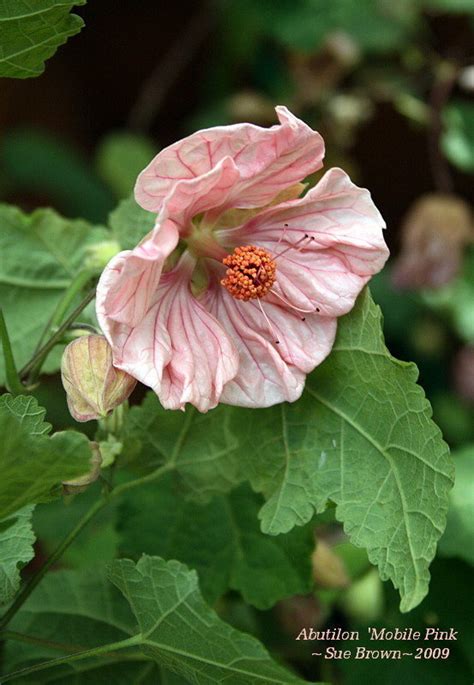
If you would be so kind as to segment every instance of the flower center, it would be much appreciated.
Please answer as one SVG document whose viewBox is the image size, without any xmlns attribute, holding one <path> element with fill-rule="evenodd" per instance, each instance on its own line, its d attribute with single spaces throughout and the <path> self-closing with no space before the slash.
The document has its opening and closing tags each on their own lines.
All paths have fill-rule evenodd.
<svg viewBox="0 0 474 685">
<path fill-rule="evenodd" d="M 225 257 L 221 262 L 228 267 L 225 278 L 221 280 L 221 283 L 235 299 L 246 301 L 263 297 L 268 294 L 276 280 L 276 264 L 267 251 L 262 248 L 251 245 L 236 247 L 233 252 Z"/>
</svg>

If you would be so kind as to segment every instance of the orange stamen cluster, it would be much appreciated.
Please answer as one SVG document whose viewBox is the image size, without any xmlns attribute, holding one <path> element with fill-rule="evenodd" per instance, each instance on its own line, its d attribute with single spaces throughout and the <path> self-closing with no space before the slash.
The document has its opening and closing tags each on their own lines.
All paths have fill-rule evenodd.
<svg viewBox="0 0 474 685">
<path fill-rule="evenodd" d="M 222 260 L 224 265 L 228 267 L 225 278 L 220 282 L 234 298 L 245 301 L 263 297 L 268 294 L 276 280 L 276 266 L 274 261 L 266 250 L 252 245 L 236 247 L 233 252 Z"/>
</svg>

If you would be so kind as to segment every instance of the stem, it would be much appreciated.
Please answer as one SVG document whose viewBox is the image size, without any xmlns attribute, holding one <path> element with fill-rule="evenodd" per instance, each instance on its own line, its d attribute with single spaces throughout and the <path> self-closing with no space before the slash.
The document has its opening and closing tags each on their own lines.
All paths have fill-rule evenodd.
<svg viewBox="0 0 474 685">
<path fill-rule="evenodd" d="M 58 560 L 87 524 L 109 501 L 104 498 L 100 498 L 94 504 L 78 523 L 75 527 L 64 539 L 34 576 L 27 582 L 5 614 L 2 617 L 0 621 L 0 630 L 5 628 L 33 591 L 53 564 Z"/>
<path fill-rule="evenodd" d="M 55 332 L 55 328 L 60 325 L 65 314 L 76 297 L 92 277 L 95 273 L 90 269 L 84 269 L 79 271 L 73 280 L 64 292 L 63 296 L 59 301 L 37 344 L 35 351 L 36 352 L 40 349 L 43 342 L 47 335 Z"/>
<path fill-rule="evenodd" d="M 45 575 L 51 566 L 58 560 L 95 515 L 103 508 L 109 504 L 112 499 L 119 496 L 126 491 L 158 479 L 163 475 L 175 468 L 172 461 L 157 468 L 150 474 L 123 484 L 114 489 L 110 494 L 104 495 L 93 504 L 93 505 L 45 562 L 35 575 L 29 580 L 20 592 L 12 604 L 0 620 L 0 630 L 4 629 L 12 619 Z"/>
<path fill-rule="evenodd" d="M 440 192 L 449 194 L 453 191 L 454 183 L 450 172 L 449 165 L 442 153 L 440 147 L 440 143 L 444 128 L 442 116 L 444 108 L 448 101 L 455 84 L 459 71 L 459 66 L 451 61 L 441 64 L 438 74 L 435 77 L 435 81 L 429 98 L 430 110 L 430 125 L 428 133 L 428 149 L 433 179 L 436 189 Z"/>
<path fill-rule="evenodd" d="M 29 379 L 30 383 L 33 383 L 40 371 L 43 363 L 51 350 L 62 337 L 64 333 L 77 317 L 95 296 L 95 289 L 92 289 L 65 321 L 61 325 L 47 342 L 35 353 L 33 357 L 20 371 L 20 376 L 23 377 L 30 373 Z"/>
<path fill-rule="evenodd" d="M 5 367 L 7 388 L 13 395 L 18 395 L 25 392 L 25 388 L 22 384 L 16 368 L 10 339 L 2 309 L 0 309 L 0 337 L 2 344 Z"/>
<path fill-rule="evenodd" d="M 124 640 L 83 651 L 75 654 L 69 655 L 46 661 L 8 674 L 2 678 L 2 683 L 36 672 L 50 668 L 55 666 L 82 660 L 94 656 L 106 655 L 107 656 L 113 655 L 114 650 L 121 650 L 131 646 L 139 645 L 143 639 L 141 633 L 130 638 Z"/>
<path fill-rule="evenodd" d="M 172 463 L 168 463 L 159 467 L 154 471 L 147 475 L 137 479 L 129 481 L 120 485 L 113 490 L 111 494 L 111 499 L 122 494 L 122 493 L 141 485 L 149 483 L 157 480 L 167 473 L 174 469 L 174 465 Z"/>
<path fill-rule="evenodd" d="M 194 58 L 197 51 L 212 27 L 212 16 L 209 9 L 205 4 L 190 20 L 171 47 L 146 80 L 139 93 L 138 98 L 130 113 L 128 123 L 130 128 L 136 131 L 147 132 L 163 104 L 165 97 L 181 73 Z"/>
<path fill-rule="evenodd" d="M 83 650 L 86 648 L 80 646 L 55 642 L 13 631 L 4 631 L 0 633 L 0 641 L 12 640 L 29 644 L 37 645 L 66 652 L 78 652 Z"/>
</svg>

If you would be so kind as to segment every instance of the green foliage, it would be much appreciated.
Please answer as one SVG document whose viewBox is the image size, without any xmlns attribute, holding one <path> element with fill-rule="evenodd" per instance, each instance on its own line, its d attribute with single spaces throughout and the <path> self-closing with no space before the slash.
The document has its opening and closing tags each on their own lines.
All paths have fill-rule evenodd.
<svg viewBox="0 0 474 685">
<path fill-rule="evenodd" d="M 382 620 L 361 622 L 353 627 L 359 629 L 361 638 L 357 644 L 363 645 L 369 649 L 397 649 L 412 652 L 414 656 L 416 647 L 425 648 L 448 647 L 450 651 L 448 660 L 406 657 L 382 660 L 354 659 L 340 662 L 344 685 L 358 685 L 365 682 L 383 683 L 383 685 L 444 685 L 448 683 L 455 685 L 463 685 L 471 679 L 472 648 L 474 635 L 469 610 L 462 601 L 453 601 L 453 593 L 462 598 L 470 594 L 471 579 L 470 568 L 465 564 L 451 560 L 436 560 L 432 567 L 432 580 L 429 595 L 411 615 L 402 616 L 395 610 L 395 597 L 387 597 L 389 605 Z M 368 639 L 367 624 L 388 629 L 411 627 L 424 635 L 427 628 L 434 627 L 448 632 L 451 628 L 458 631 L 456 641 L 423 640 L 406 642 L 394 641 L 372 641 Z M 343 649 L 355 649 L 354 641 L 339 645 Z"/>
<path fill-rule="evenodd" d="M 444 534 L 440 541 L 440 551 L 443 555 L 460 557 L 474 565 L 474 547 L 473 543 L 474 531 L 474 445 L 464 447 L 453 455 L 456 471 L 456 482 L 450 496 L 450 504 L 446 529 Z"/>
<path fill-rule="evenodd" d="M 8 132 L 0 141 L 0 166 L 5 177 L 6 190 L 10 193 L 33 193 L 46 198 L 59 210 L 67 216 L 78 217 L 94 222 L 104 221 L 114 204 L 114 197 L 93 169 L 74 147 L 63 140 L 44 131 L 27 128 L 18 128 Z"/>
<path fill-rule="evenodd" d="M 223 6 L 226 12 L 225 23 L 232 35 L 236 25 L 248 29 L 249 35 L 242 39 L 238 29 L 234 36 L 235 42 L 252 50 L 259 36 L 264 35 L 270 36 L 289 48 L 309 52 L 316 52 L 331 34 L 345 32 L 361 50 L 371 53 L 385 53 L 398 49 L 411 35 L 417 15 L 416 8 L 412 3 L 405 0 L 398 3 L 388 4 L 380 0 L 333 0 L 329 3 L 324 0 L 296 0 L 292 3 L 285 0 L 276 0 L 262 3 L 258 0 L 246 0 L 238 3 L 224 2 Z"/>
<path fill-rule="evenodd" d="M 445 112 L 446 130 L 442 139 L 442 147 L 445 154 L 451 162 L 465 172 L 474 172 L 474 104 L 467 102 L 459 101 L 449 105 Z"/>
<path fill-rule="evenodd" d="M 402 612 L 417 605 L 428 591 L 428 565 L 435 553 L 436 542 L 444 530 L 448 495 L 452 482 L 452 469 L 447 448 L 436 425 L 430 420 L 431 410 L 422 390 L 416 383 L 417 371 L 414 366 L 393 359 L 385 347 L 381 332 L 379 311 L 366 291 L 359 299 L 353 311 L 341 320 L 336 343 L 328 360 L 309 377 L 304 398 L 295 404 L 278 406 L 264 412 L 236 412 L 234 431 L 240 430 L 242 465 L 255 489 L 263 492 L 267 500 L 260 513 L 263 530 L 271 534 L 284 532 L 309 520 L 315 511 L 323 511 L 329 498 L 337 503 L 336 514 L 355 545 L 366 547 L 371 561 L 379 566 L 382 579 L 390 578 L 400 590 Z M 251 448 L 259 434 L 259 452 L 257 460 Z"/>
<path fill-rule="evenodd" d="M 66 220 L 50 209 L 40 209 L 27 216 L 17 208 L 0 204 L 0 220 L 2 227 L 0 235 L 0 249 L 2 256 L 0 267 L 0 297 L 18 368 L 22 367 L 32 355 L 41 334 L 61 297 L 75 275 L 83 266 L 90 246 L 108 237 L 106 229 L 94 227 L 82 220 Z M 59 367 L 59 354 L 52 354 L 45 368 L 51 372 Z M 0 361 L 0 384 L 4 380 L 3 361 Z"/>
<path fill-rule="evenodd" d="M 447 449 L 436 426 L 431 420 L 431 410 L 422 390 L 416 383 L 417 373 L 415 366 L 393 360 L 384 345 L 379 311 L 366 292 L 353 311 L 341 320 L 337 340 L 329 359 L 309 377 L 303 398 L 295 404 L 284 404 L 265 410 L 244 410 L 221 407 L 203 416 L 188 410 L 186 414 L 164 411 L 150 394 L 142 406 L 130 411 L 128 435 L 135 440 L 138 464 L 154 467 L 161 463 L 173 463 L 182 485 L 194 499 L 205 501 L 212 494 L 226 491 L 246 477 L 254 489 L 264 494 L 266 501 L 260 512 L 263 532 L 272 535 L 288 532 L 295 526 L 307 523 L 315 512 L 323 512 L 329 499 L 337 503 L 337 519 L 342 520 L 353 543 L 367 548 L 370 560 L 379 566 L 382 579 L 391 579 L 402 595 L 401 609 L 406 611 L 417 605 L 427 593 L 429 578 L 428 566 L 435 553 L 436 543 L 444 530 L 449 492 L 452 484 L 452 468 Z"/>
<path fill-rule="evenodd" d="M 9 672 L 69 651 L 71 646 L 79 644 L 85 649 L 116 642 L 136 636 L 136 647 L 121 650 L 116 646 L 112 653 L 103 655 L 100 659 L 92 657 L 42 671 L 39 679 L 35 674 L 22 678 L 22 682 L 97 684 L 107 682 L 129 685 L 132 681 L 157 685 L 183 685 L 187 683 L 227 683 L 237 685 L 252 682 L 273 685 L 280 683 L 296 684 L 304 682 L 273 662 L 263 647 L 253 638 L 237 631 L 224 623 L 205 604 L 198 589 L 196 574 L 177 562 L 166 562 L 159 558 L 143 557 L 136 566 L 129 559 L 113 562 L 109 576 L 131 605 L 135 618 L 123 596 L 107 581 L 103 570 L 58 572 L 47 577 L 11 623 L 12 630 L 38 638 L 44 642 L 38 645 L 7 641 L 5 652 L 5 669 Z M 137 634 L 135 617 L 138 621 L 141 635 Z"/>
<path fill-rule="evenodd" d="M 37 505 L 33 515 L 33 526 L 45 554 L 50 555 L 85 514 L 100 495 L 100 483 L 96 483 L 78 496 L 58 499 L 54 501 Z M 111 504 L 103 510 L 88 524 L 87 533 L 79 537 L 72 546 L 68 548 L 62 557 L 62 563 L 69 568 L 81 568 L 94 567 L 112 560 L 117 556 L 119 545 L 119 535 L 116 529 L 117 520 L 116 508 Z"/>
<path fill-rule="evenodd" d="M 143 209 L 136 203 L 133 197 L 130 197 L 121 201 L 115 210 L 110 214 L 109 223 L 113 233 L 123 249 L 133 249 L 144 237 L 148 233 L 153 229 L 156 218 L 154 214 Z"/>
<path fill-rule="evenodd" d="M 20 568 L 34 557 L 33 545 L 35 541 L 35 535 L 31 527 L 32 506 L 27 506 L 20 510 L 10 519 L 0 521 L 0 604 L 9 603 L 19 589 L 20 581 Z"/>
<path fill-rule="evenodd" d="M 70 37 L 78 33 L 84 25 L 82 19 L 76 15 L 69 13 L 73 6 L 85 5 L 86 0 L 36 0 L 33 5 L 26 0 L 4 0 L 0 5 L 0 76 L 19 78 L 27 78 L 37 76 L 43 72 L 45 67 L 44 62 L 55 53 L 58 47 Z"/>
<path fill-rule="evenodd" d="M 459 336 L 466 342 L 470 344 L 474 344 L 474 252 L 471 248 L 466 254 L 460 274 L 449 283 L 435 290 L 426 291 L 422 293 L 423 300 L 429 307 L 445 316 Z"/>
<path fill-rule="evenodd" d="M 155 394 L 149 393 L 141 406 L 131 408 L 127 420 L 124 454 L 135 455 L 135 462 L 140 469 L 152 470 L 161 464 L 166 464 L 175 471 L 180 487 L 197 502 L 206 503 L 215 495 L 227 492 L 243 480 L 240 464 L 241 459 L 238 436 L 230 429 L 231 411 L 223 405 L 206 414 L 200 414 L 192 407 L 187 408 L 185 412 L 163 410 Z"/>
<path fill-rule="evenodd" d="M 5 671 L 10 672 L 35 662 L 54 658 L 67 652 L 70 645 L 80 645 L 85 649 L 131 637 L 135 629 L 135 622 L 127 604 L 116 589 L 108 582 L 103 567 L 87 571 L 59 571 L 46 577 L 42 584 L 30 598 L 11 624 L 13 630 L 47 641 L 66 646 L 63 650 L 43 645 L 34 645 L 8 641 L 5 647 Z M 127 663 L 127 656 L 124 652 L 111 659 L 90 659 L 30 676 L 25 682 L 57 683 L 86 682 L 94 685 L 107 682 L 128 684 L 144 672 L 144 666 L 149 664 L 137 662 Z"/>
<path fill-rule="evenodd" d="M 273 537 L 260 533 L 257 515 L 261 499 L 244 486 L 225 496 L 218 496 L 206 505 L 196 505 L 185 500 L 170 475 L 159 483 L 128 492 L 120 512 L 121 547 L 123 555 L 137 558 L 144 553 L 180 560 L 198 571 L 202 592 L 207 601 L 213 603 L 230 588 L 241 592 L 246 601 L 261 609 L 269 608 L 282 598 L 296 594 L 308 593 L 311 589 L 311 554 L 314 548 L 314 537 L 311 525 L 296 529 L 289 534 Z"/>
<path fill-rule="evenodd" d="M 474 4 L 472 0 L 422 0 L 423 6 L 429 9 L 449 13 L 459 13 L 463 12 L 474 13 Z"/>
<path fill-rule="evenodd" d="M 34 503 L 49 495 L 52 488 L 60 482 L 80 476 L 88 471 L 91 452 L 89 442 L 85 435 L 73 431 L 57 433 L 50 437 L 46 434 L 49 426 L 40 425 L 39 420 L 44 414 L 34 398 L 21 396 L 12 400 L 10 395 L 0 397 L 0 433 L 2 437 L 2 444 L 0 450 L 0 468 L 2 475 L 0 486 L 0 519 L 9 517 L 27 504 Z"/>
<path fill-rule="evenodd" d="M 145 167 L 156 153 L 155 147 L 147 137 L 123 131 L 119 131 L 108 134 L 102 141 L 96 153 L 96 162 L 99 173 L 113 191 L 118 199 L 127 198 L 133 190 L 137 176 Z"/>
<path fill-rule="evenodd" d="M 201 685 L 226 682 L 230 685 L 246 685 L 250 682 L 272 685 L 298 683 L 304 682 L 276 664 L 257 640 L 235 630 L 220 620 L 217 616 L 204 602 L 198 588 L 197 575 L 178 562 L 174 561 L 167 562 L 157 557 L 143 556 L 136 566 L 131 560 L 118 560 L 111 565 L 109 578 L 122 592 L 129 602 L 138 622 L 141 633 L 140 644 L 145 655 L 191 682 L 197 682 Z"/>
</svg>

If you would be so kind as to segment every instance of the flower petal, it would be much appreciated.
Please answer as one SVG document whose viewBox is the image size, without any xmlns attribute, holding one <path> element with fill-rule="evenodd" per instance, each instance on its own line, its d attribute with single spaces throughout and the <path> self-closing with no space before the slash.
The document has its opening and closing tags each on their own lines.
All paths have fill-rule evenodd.
<svg viewBox="0 0 474 685">
<path fill-rule="evenodd" d="M 290 201 L 264 211 L 239 228 L 219 231 L 218 238 L 225 245 L 231 247 L 244 244 L 255 244 L 264 248 L 277 257 L 277 281 L 273 290 L 292 305 L 305 311 L 316 311 L 326 316 L 339 316 L 348 312 L 353 306 L 357 296 L 372 275 L 381 270 L 389 254 L 383 235 L 384 222 L 373 202 L 369 192 L 354 185 L 341 169 L 332 169 L 326 173 L 319 183 L 301 199 Z M 275 295 L 273 301 L 279 301 Z"/>
<path fill-rule="evenodd" d="M 180 185 L 182 194 L 186 194 L 186 189 L 195 179 L 206 175 L 225 159 L 232 159 L 240 178 L 234 184 L 231 194 L 223 193 L 221 200 L 215 203 L 213 207 L 252 207 L 261 206 L 271 201 L 282 190 L 300 181 L 309 174 L 321 168 L 324 154 L 324 144 L 321 136 L 283 107 L 276 108 L 280 124 L 267 129 L 250 124 L 241 124 L 211 128 L 199 131 L 161 151 L 138 177 L 135 189 L 136 201 L 147 210 L 159 212 L 165 199 L 176 185 Z"/>
<path fill-rule="evenodd" d="M 221 396 L 221 402 L 237 406 L 258 407 L 267 407 L 283 401 L 295 401 L 302 394 L 306 375 L 322 362 L 329 353 L 334 342 L 337 323 L 335 319 L 312 314 L 303 317 L 294 311 L 272 303 L 265 299 L 261 301 L 264 314 L 255 300 L 244 302 L 235 299 L 223 288 L 218 287 L 207 290 L 202 302 L 221 324 L 238 349 L 240 362 L 237 375 L 225 387 Z"/>
<path fill-rule="evenodd" d="M 151 305 L 142 319 L 131 326 L 121 322 L 108 322 L 108 336 L 113 348 L 114 365 L 153 389 L 157 394 L 163 406 L 170 409 L 183 409 L 188 401 L 204 413 L 218 404 L 224 385 L 238 372 L 238 355 L 231 341 L 218 322 L 196 299 L 190 291 L 189 282 L 195 259 L 185 253 L 179 263 L 172 271 L 162 274 Z"/>
<path fill-rule="evenodd" d="M 96 310 L 99 323 L 110 343 L 112 322 L 134 326 L 141 320 L 151 305 L 154 298 L 165 260 L 172 252 L 178 243 L 179 235 L 175 223 L 166 219 L 163 223 L 157 223 L 151 234 L 134 249 L 120 252 L 108 264 L 102 274 L 97 287 Z"/>
</svg>

